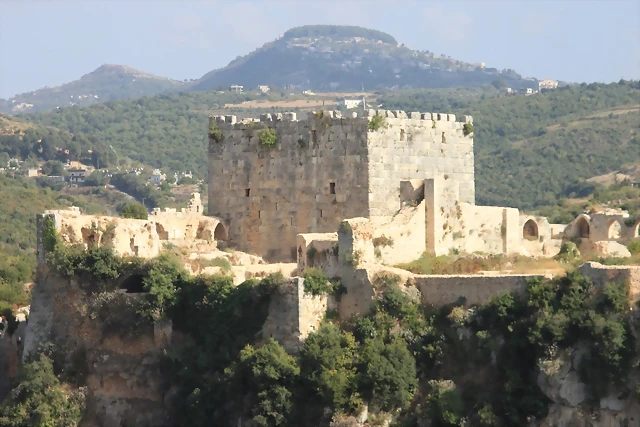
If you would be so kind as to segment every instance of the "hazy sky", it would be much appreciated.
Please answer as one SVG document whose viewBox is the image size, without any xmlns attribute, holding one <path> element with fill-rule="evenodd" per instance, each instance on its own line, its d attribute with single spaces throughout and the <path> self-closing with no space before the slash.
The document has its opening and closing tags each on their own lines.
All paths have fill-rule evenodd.
<svg viewBox="0 0 640 427">
<path fill-rule="evenodd" d="M 71 1 L 0 0 L 0 97 L 7 98 L 15 94 L 72 81 L 106 63 L 123 64 L 151 73 L 178 79 L 195 78 L 257 48 L 295 26 L 310 24 L 340 24 L 357 25 L 385 31 L 410 48 L 428 50 L 471 62 L 484 62 L 490 67 L 511 68 L 526 76 L 580 82 L 602 81 L 607 82 L 640 77 L 640 0 L 561 1 L 541 0 L 464 1 L 334 0 L 158 1 L 151 0 Z"/>
</svg>

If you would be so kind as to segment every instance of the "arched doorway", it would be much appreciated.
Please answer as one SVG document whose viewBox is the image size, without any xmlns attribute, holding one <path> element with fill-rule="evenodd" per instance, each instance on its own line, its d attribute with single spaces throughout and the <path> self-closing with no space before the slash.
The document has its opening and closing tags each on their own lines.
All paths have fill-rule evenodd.
<svg viewBox="0 0 640 427">
<path fill-rule="evenodd" d="M 616 220 L 612 220 L 610 224 L 608 230 L 608 239 L 616 240 L 620 238 L 621 234 L 621 230 L 622 228 L 620 222 Z"/>
<path fill-rule="evenodd" d="M 133 274 L 124 280 L 120 286 L 121 291 L 122 289 L 126 293 L 143 293 L 148 292 L 144 289 L 144 285 L 143 281 L 144 277 L 139 274 Z"/>
<path fill-rule="evenodd" d="M 580 217 L 576 223 L 577 237 L 581 238 L 585 238 L 588 239 L 590 234 L 590 227 L 588 222 L 585 217 Z"/>
<path fill-rule="evenodd" d="M 226 229 L 222 223 L 218 223 L 215 228 L 214 233 L 214 239 L 217 241 L 226 241 L 228 237 Z"/>
<path fill-rule="evenodd" d="M 523 227 L 523 238 L 529 240 L 537 240 L 539 236 L 538 228 L 537 224 L 534 220 L 530 219 L 526 221 Z"/>
</svg>

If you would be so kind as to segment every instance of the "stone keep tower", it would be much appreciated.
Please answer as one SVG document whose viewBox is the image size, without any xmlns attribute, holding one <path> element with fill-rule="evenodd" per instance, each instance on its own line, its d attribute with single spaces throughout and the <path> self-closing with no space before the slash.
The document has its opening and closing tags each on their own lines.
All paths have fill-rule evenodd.
<svg viewBox="0 0 640 427">
<path fill-rule="evenodd" d="M 229 242 L 241 250 L 256 253 L 271 261 L 291 261 L 296 257 L 296 237 L 297 233 L 334 232 L 342 219 L 357 217 L 383 219 L 393 217 L 401 207 L 400 185 L 404 181 L 421 180 L 442 176 L 458 183 L 462 202 L 474 203 L 474 164 L 472 135 L 464 136 L 463 124 L 472 122 L 471 116 L 464 116 L 460 122 L 451 114 L 369 110 L 361 118 L 354 114 L 344 118 L 338 111 L 310 112 L 305 120 L 297 120 L 295 113 L 263 114 L 259 122 L 252 120 L 237 122 L 235 116 L 210 116 L 209 149 L 209 214 L 222 218 L 227 223 Z M 270 147 L 263 144 L 265 130 L 275 131 L 277 142 Z M 371 126 L 370 122 L 376 114 L 384 118 L 380 126 Z"/>
</svg>

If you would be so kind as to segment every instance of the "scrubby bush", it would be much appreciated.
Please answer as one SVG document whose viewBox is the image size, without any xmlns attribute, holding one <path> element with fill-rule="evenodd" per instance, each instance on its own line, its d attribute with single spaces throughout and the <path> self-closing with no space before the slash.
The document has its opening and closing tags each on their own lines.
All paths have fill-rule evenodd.
<svg viewBox="0 0 640 427">
<path fill-rule="evenodd" d="M 640 238 L 634 238 L 627 246 L 627 248 L 632 255 L 636 255 L 636 254 L 640 253 Z"/>
<path fill-rule="evenodd" d="M 304 280 L 304 286 L 305 292 L 314 295 L 338 295 L 344 292 L 344 289 L 339 280 L 340 279 L 328 279 L 320 268 L 306 268 L 303 274 Z"/>
<path fill-rule="evenodd" d="M 148 212 L 146 208 L 142 205 L 138 203 L 132 203 L 123 207 L 121 211 L 121 216 L 124 218 L 142 219 L 144 220 L 148 219 Z"/>
<path fill-rule="evenodd" d="M 257 132 L 260 144 L 268 148 L 273 148 L 277 143 L 278 138 L 277 137 L 277 133 L 275 129 L 265 128 Z"/>
<path fill-rule="evenodd" d="M 385 117 L 377 113 L 374 116 L 369 119 L 368 126 L 368 130 L 371 131 L 376 131 L 382 128 L 386 128 L 389 126 L 387 122 Z"/>
</svg>

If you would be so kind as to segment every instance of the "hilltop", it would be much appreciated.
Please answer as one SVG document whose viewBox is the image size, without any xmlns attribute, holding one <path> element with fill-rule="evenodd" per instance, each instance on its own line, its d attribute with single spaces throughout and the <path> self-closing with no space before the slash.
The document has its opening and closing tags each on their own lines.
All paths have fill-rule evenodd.
<svg viewBox="0 0 640 427">
<path fill-rule="evenodd" d="M 154 95 L 183 87 L 185 83 L 150 74 L 122 65 L 104 64 L 93 71 L 72 82 L 51 88 L 47 87 L 30 92 L 17 95 L 7 100 L 0 100 L 0 112 L 11 113 L 32 112 L 76 105 L 83 106 L 106 101 Z"/>
<path fill-rule="evenodd" d="M 391 35 L 375 30 L 350 26 L 310 25 L 291 29 L 277 39 L 246 55 L 233 60 L 225 67 L 207 73 L 189 88 L 193 91 L 206 91 L 235 84 L 253 87 L 260 85 L 293 86 L 306 89 L 340 91 L 360 90 L 363 84 L 367 89 L 381 89 L 397 87 L 436 88 L 482 85 L 500 79 L 514 88 L 534 86 L 536 81 L 525 80 L 513 70 L 498 70 L 494 68 L 485 68 L 483 64 L 473 64 L 432 52 L 413 50 L 397 41 Z"/>
<path fill-rule="evenodd" d="M 526 88 L 538 86 L 535 79 L 526 79 L 511 69 L 499 70 L 480 63 L 473 64 L 429 51 L 414 50 L 397 41 L 394 37 L 384 32 L 355 26 L 311 25 L 293 28 L 249 54 L 237 58 L 224 67 L 209 72 L 197 80 L 183 82 L 150 74 L 122 65 L 105 64 L 76 80 L 56 87 L 47 87 L 17 95 L 7 100 L 0 99 L 0 113 L 29 113 L 73 106 L 86 106 L 102 102 L 183 91 L 199 92 L 215 90 L 227 90 L 230 85 L 242 85 L 247 91 L 261 84 L 299 91 L 307 89 L 329 92 L 359 91 L 364 86 L 368 91 L 410 88 L 434 88 L 479 87 L 493 83 L 498 87 Z"/>
</svg>

